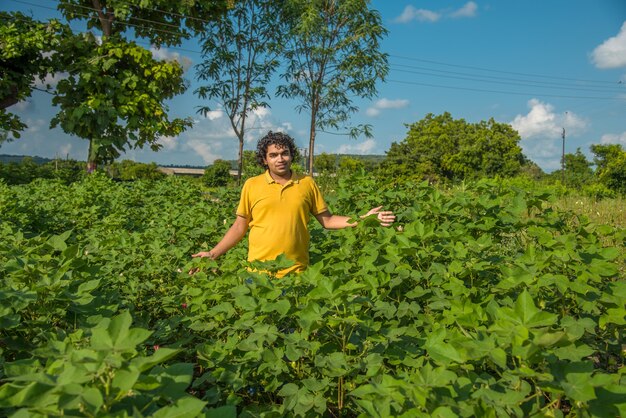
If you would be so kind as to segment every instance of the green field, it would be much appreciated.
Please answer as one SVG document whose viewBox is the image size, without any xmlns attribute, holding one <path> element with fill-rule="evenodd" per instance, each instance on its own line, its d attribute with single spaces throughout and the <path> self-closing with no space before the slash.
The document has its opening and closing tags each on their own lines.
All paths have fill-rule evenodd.
<svg viewBox="0 0 626 418">
<path fill-rule="evenodd" d="M 238 188 L 205 189 L 197 182 L 179 178 L 118 183 L 98 174 L 69 185 L 41 179 L 26 185 L 0 187 L 0 416 L 279 417 L 285 416 L 372 417 L 626 416 L 625 352 L 626 288 L 624 264 L 626 233 L 622 200 L 592 201 L 580 198 L 554 197 L 549 190 L 519 188 L 486 180 L 443 192 L 424 183 L 385 185 L 364 177 L 341 177 L 325 195 L 333 212 L 356 217 L 381 203 L 399 216 L 394 228 L 380 228 L 372 218 L 349 230 L 325 231 L 312 222 L 311 266 L 306 272 L 278 280 L 249 269 L 275 271 L 289 261 L 247 264 L 245 240 L 218 261 L 191 259 L 190 254 L 213 246 L 230 225 L 238 198 Z M 193 276 L 187 272 L 195 266 L 202 270 Z"/>
</svg>

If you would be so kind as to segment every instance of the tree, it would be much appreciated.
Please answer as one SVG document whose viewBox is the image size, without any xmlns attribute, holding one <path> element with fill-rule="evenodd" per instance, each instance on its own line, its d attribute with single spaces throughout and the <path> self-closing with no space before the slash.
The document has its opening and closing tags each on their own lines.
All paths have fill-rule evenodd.
<svg viewBox="0 0 626 418">
<path fill-rule="evenodd" d="M 592 144 L 590 147 L 591 152 L 594 154 L 593 162 L 596 168 L 595 169 L 596 174 L 602 173 L 607 167 L 611 161 L 619 157 L 624 151 L 620 144 Z"/>
<path fill-rule="evenodd" d="M 588 161 L 585 155 L 581 151 L 578 147 L 574 154 L 569 153 L 564 155 L 565 181 L 567 186 L 580 189 L 593 180 L 593 171 L 591 168 L 592 163 Z M 563 173 L 559 170 L 551 174 L 556 178 L 562 178 Z"/>
<path fill-rule="evenodd" d="M 316 167 L 318 172 L 322 174 L 329 174 L 336 173 L 337 169 L 337 155 L 325 153 L 322 153 L 317 156 L 316 163 Z"/>
<path fill-rule="evenodd" d="M 408 126 L 409 130 L 406 139 L 399 143 L 393 142 L 381 167 L 388 176 L 416 176 L 436 180 L 444 179 L 453 181 L 498 176 L 508 177 L 518 174 L 524 161 L 524 157 L 518 143 L 521 139 L 519 135 L 510 125 L 496 122 L 492 119 L 472 124 L 462 119 L 456 120 L 447 112 L 437 117 L 430 113 L 420 121 Z"/>
<path fill-rule="evenodd" d="M 137 162 L 130 160 L 122 160 L 124 161 L 112 163 L 108 168 L 108 172 L 110 176 L 124 181 L 145 180 L 159 180 L 165 178 L 166 174 L 160 171 L 156 163 L 153 162 L 148 164 Z"/>
<path fill-rule="evenodd" d="M 47 75 L 56 72 L 59 66 L 55 52 L 61 42 L 71 36 L 71 32 L 67 26 L 54 19 L 47 22 L 39 22 L 19 12 L 0 12 L 0 130 L 4 134 L 0 138 L 0 144 L 5 140 L 20 137 L 20 131 L 27 127 L 16 114 L 10 113 L 5 109 L 31 96 L 37 79 L 43 83 Z"/>
<path fill-rule="evenodd" d="M 365 169 L 365 164 L 363 161 L 347 156 L 342 156 L 339 160 L 339 172 L 342 174 L 351 174 L 359 172 Z"/>
<path fill-rule="evenodd" d="M 593 144 L 590 149 L 595 154 L 594 161 L 596 168 L 595 174 L 599 181 L 609 189 L 622 194 L 626 194 L 626 152 L 620 144 Z"/>
<path fill-rule="evenodd" d="M 388 32 L 382 25 L 379 12 L 369 9 L 369 0 L 291 0 L 288 4 L 288 17 L 291 27 L 286 49 L 287 67 L 282 76 L 286 84 L 279 86 L 277 92 L 279 96 L 299 99 L 302 103 L 295 108 L 300 112 L 307 110 L 310 116 L 309 149 L 309 169 L 313 173 L 314 147 L 317 129 L 344 129 L 350 115 L 359 109 L 352 103 L 352 97 L 371 98 L 376 94 L 376 82 L 384 79 L 388 71 L 387 54 L 380 52 L 380 41 Z M 371 137 L 370 126 L 349 127 L 349 136 L 356 137 L 361 133 Z"/>
<path fill-rule="evenodd" d="M 90 33 L 68 46 L 63 55 L 67 58 L 68 78 L 58 85 L 58 94 L 52 102 L 62 108 L 53 121 L 53 126 L 60 125 L 66 132 L 89 140 L 88 170 L 93 170 L 98 161 L 109 161 L 117 156 L 128 147 L 142 147 L 147 144 L 155 150 L 160 148 L 159 137 L 177 135 L 192 124 L 190 118 L 169 120 L 165 101 L 186 89 L 179 63 L 156 61 L 148 51 L 125 39 L 124 35 L 128 33 L 148 40 L 157 47 L 175 45 L 201 30 L 205 23 L 226 10 L 232 0 L 214 0 L 173 2 L 165 0 L 66 0 L 57 6 L 68 20 L 86 20 L 88 29 L 99 29 L 102 35 L 100 40 Z"/>
<path fill-rule="evenodd" d="M 216 100 L 228 117 L 239 143 L 238 152 L 238 171 L 237 178 L 240 183 L 243 169 L 243 155 L 244 139 L 247 128 L 248 114 L 258 108 L 269 106 L 265 99 L 270 98 L 266 87 L 279 63 L 277 58 L 281 51 L 282 39 L 284 35 L 284 20 L 279 17 L 282 9 L 280 1 L 260 2 L 252 0 L 239 0 L 223 18 L 207 24 L 202 35 L 203 62 L 197 66 L 197 79 L 211 83 L 200 87 L 194 92 L 203 100 Z M 213 109 L 206 105 L 199 108 L 199 113 L 205 114 Z"/>
<path fill-rule="evenodd" d="M 264 171 L 263 167 L 258 163 L 256 155 L 256 151 L 252 150 L 244 150 L 243 155 L 243 175 L 247 178 L 253 177 L 257 175 L 262 174 Z"/>
<path fill-rule="evenodd" d="M 176 136 L 191 125 L 191 121 L 179 118 L 169 121 L 164 101 L 184 92 L 186 87 L 182 78 L 182 69 L 177 62 L 156 61 L 148 50 L 113 35 L 99 45 L 93 36 L 86 35 L 80 42 L 75 42 L 70 48 L 77 52 L 65 79 L 59 81 L 52 103 L 62 108 L 50 123 L 52 127 L 59 125 L 67 133 L 89 140 L 88 170 L 93 170 L 97 163 L 110 162 L 128 147 L 142 147 L 147 144 L 155 151 L 162 147 L 158 140 L 162 136 Z"/>
<path fill-rule="evenodd" d="M 203 180 L 206 185 L 210 187 L 217 187 L 226 186 L 229 182 L 231 177 L 230 174 L 231 165 L 228 161 L 217 159 L 212 165 L 206 168 L 203 176 Z"/>
</svg>

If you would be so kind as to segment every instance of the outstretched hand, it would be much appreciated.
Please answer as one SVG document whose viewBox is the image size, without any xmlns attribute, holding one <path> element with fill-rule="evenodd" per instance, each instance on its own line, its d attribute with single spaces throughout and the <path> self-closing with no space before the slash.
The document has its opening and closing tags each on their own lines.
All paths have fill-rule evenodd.
<svg viewBox="0 0 626 418">
<path fill-rule="evenodd" d="M 374 214 L 376 214 L 378 219 L 382 226 L 387 227 L 391 225 L 395 220 L 395 216 L 392 211 L 382 211 L 382 206 L 380 206 L 370 210 L 364 217 Z"/>
<path fill-rule="evenodd" d="M 215 260 L 215 255 L 210 251 L 203 251 L 195 254 L 192 254 L 192 258 L 209 258 Z M 188 273 L 190 276 L 196 273 L 201 270 L 200 269 L 199 267 L 194 267 L 196 268 L 191 268 Z"/>
</svg>

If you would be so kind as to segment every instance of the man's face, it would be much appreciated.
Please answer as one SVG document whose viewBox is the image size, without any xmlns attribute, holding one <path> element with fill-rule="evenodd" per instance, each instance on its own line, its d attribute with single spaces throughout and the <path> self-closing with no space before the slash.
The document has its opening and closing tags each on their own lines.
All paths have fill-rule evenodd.
<svg viewBox="0 0 626 418">
<path fill-rule="evenodd" d="M 267 152 L 263 162 L 268 166 L 270 173 L 282 177 L 290 175 L 290 169 L 292 161 L 292 157 L 289 148 L 283 148 L 273 144 L 268 146 Z"/>
</svg>

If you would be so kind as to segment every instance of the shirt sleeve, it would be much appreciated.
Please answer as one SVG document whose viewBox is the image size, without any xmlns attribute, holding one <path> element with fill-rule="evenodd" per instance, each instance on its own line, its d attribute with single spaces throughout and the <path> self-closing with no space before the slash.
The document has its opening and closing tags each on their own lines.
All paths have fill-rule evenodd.
<svg viewBox="0 0 626 418">
<path fill-rule="evenodd" d="M 311 178 L 312 187 L 311 186 L 313 197 L 312 202 L 311 213 L 315 216 L 328 210 L 328 208 L 323 198 L 321 191 L 315 181 Z"/>
<path fill-rule="evenodd" d="M 246 181 L 243 187 L 241 192 L 239 204 L 236 211 L 236 214 L 245 218 L 249 221 L 251 220 L 251 212 L 250 195 L 249 191 L 250 189 L 250 185 L 249 181 Z"/>
</svg>

